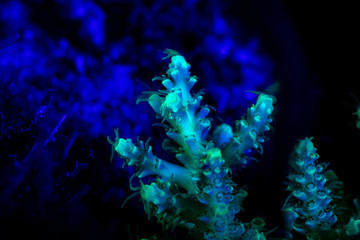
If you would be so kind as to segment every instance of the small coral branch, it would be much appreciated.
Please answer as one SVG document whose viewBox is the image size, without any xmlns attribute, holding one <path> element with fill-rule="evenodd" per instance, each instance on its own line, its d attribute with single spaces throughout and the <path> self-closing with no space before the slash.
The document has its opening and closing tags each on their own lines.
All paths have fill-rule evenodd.
<svg viewBox="0 0 360 240">
<path fill-rule="evenodd" d="M 336 223 L 337 217 L 334 213 L 335 206 L 331 203 L 333 200 L 333 194 L 327 178 L 326 164 L 322 163 L 317 163 L 318 155 L 312 142 L 312 138 L 307 138 L 300 141 L 291 156 L 290 163 L 293 171 L 288 177 L 290 181 L 288 185 L 288 189 L 291 193 L 286 202 L 282 210 L 284 214 L 287 225 L 287 238 L 292 240 L 292 230 L 293 230 L 302 234 L 316 234 L 319 232 L 324 232 L 330 230 L 332 226 Z"/>
<path fill-rule="evenodd" d="M 148 99 L 146 99 L 155 112 L 163 121 L 168 123 L 167 132 L 167 136 L 181 147 L 183 150 L 176 155 L 177 159 L 188 168 L 192 168 L 198 166 L 204 146 L 202 143 L 206 138 L 211 127 L 211 121 L 205 117 L 209 114 L 210 110 L 208 106 L 199 106 L 203 97 L 198 93 L 193 96 L 189 93 L 197 80 L 197 76 L 190 76 L 190 66 L 181 55 L 173 55 L 177 53 L 170 50 L 166 50 L 171 56 L 172 61 L 169 65 L 169 69 L 166 76 L 154 78 L 153 80 L 161 80 L 163 86 L 167 89 L 156 92 L 152 92 Z"/>
<path fill-rule="evenodd" d="M 248 110 L 247 114 L 243 119 L 236 121 L 234 134 L 232 128 L 228 125 L 224 124 L 219 126 L 215 131 L 215 141 L 219 147 L 224 147 L 222 151 L 224 156 L 227 160 L 227 164 L 231 166 L 238 164 L 245 168 L 248 159 L 246 156 L 245 151 L 252 149 L 260 150 L 262 154 L 262 147 L 261 143 L 265 142 L 264 133 L 270 130 L 270 123 L 272 122 L 271 115 L 273 111 L 273 105 L 276 101 L 275 97 L 264 94 L 260 94 L 255 105 L 252 105 Z"/>
<path fill-rule="evenodd" d="M 168 162 L 157 157 L 153 155 L 151 146 L 149 146 L 149 141 L 144 144 L 143 141 L 139 141 L 135 144 L 132 143 L 131 139 L 126 139 L 118 138 L 118 134 L 116 130 L 115 132 L 117 136 L 115 142 L 109 141 L 114 146 L 114 150 L 119 154 L 119 156 L 125 159 L 128 166 L 134 166 L 137 168 L 137 172 L 135 174 L 137 177 L 142 178 L 151 175 L 156 175 L 165 179 L 169 181 L 177 184 L 187 190 L 191 194 L 198 192 L 198 189 L 196 185 L 196 179 L 193 179 L 190 172 L 185 168 L 175 164 Z"/>
</svg>

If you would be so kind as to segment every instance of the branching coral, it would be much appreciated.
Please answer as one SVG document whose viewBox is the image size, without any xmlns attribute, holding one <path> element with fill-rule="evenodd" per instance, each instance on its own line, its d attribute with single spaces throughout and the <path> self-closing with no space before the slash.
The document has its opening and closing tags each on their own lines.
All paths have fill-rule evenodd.
<svg viewBox="0 0 360 240">
<path fill-rule="evenodd" d="M 167 73 L 161 77 L 157 77 L 152 80 L 161 80 L 164 90 L 146 92 L 138 101 L 147 101 L 155 112 L 158 118 L 162 119 L 161 125 L 165 128 L 168 139 L 164 140 L 163 147 L 174 152 L 177 163 L 164 160 L 154 155 L 148 140 L 145 144 L 139 140 L 135 144 L 129 139 L 119 138 L 117 131 L 115 141 L 109 141 L 119 156 L 125 159 L 125 164 L 136 167 L 135 176 L 141 179 L 148 176 L 156 176 L 156 180 L 148 184 L 141 182 L 140 188 L 133 188 L 139 190 L 145 209 L 149 216 L 154 214 L 166 229 L 183 226 L 189 229 L 191 234 L 198 239 L 266 239 L 262 230 L 264 224 L 246 223 L 239 222 L 234 216 L 241 210 L 241 203 L 247 195 L 246 191 L 240 188 L 232 181 L 230 167 L 236 165 L 244 167 L 250 158 L 246 154 L 251 149 L 262 151 L 262 144 L 264 140 L 264 133 L 270 130 L 271 116 L 275 100 L 273 96 L 260 93 L 256 103 L 249 108 L 246 116 L 236 122 L 234 131 L 229 124 L 221 124 L 210 135 L 211 121 L 208 117 L 211 107 L 206 105 L 201 105 L 203 92 L 194 93 L 190 91 L 197 81 L 197 77 L 189 75 L 190 66 L 180 54 L 173 50 L 168 49 L 164 51 L 172 58 Z"/>
<path fill-rule="evenodd" d="M 140 182 L 140 187 L 129 186 L 137 192 L 133 194 L 140 194 L 145 210 L 149 217 L 154 215 L 166 230 L 184 226 L 194 238 L 210 240 L 234 239 L 257 240 L 264 239 L 268 233 L 264 233 L 265 220 L 256 217 L 248 223 L 237 221 L 236 216 L 242 209 L 242 203 L 248 193 L 234 182 L 231 177 L 231 167 L 235 166 L 239 169 L 246 168 L 249 160 L 254 159 L 248 154 L 253 150 L 263 153 L 262 144 L 265 140 L 265 133 L 270 130 L 275 97 L 259 92 L 257 102 L 249 108 L 246 115 L 240 120 L 236 121 L 234 129 L 224 122 L 211 131 L 212 120 L 208 117 L 211 107 L 207 105 L 201 105 L 203 91 L 195 93 L 191 91 L 198 78 L 189 74 L 190 66 L 178 52 L 167 49 L 165 52 L 171 60 L 167 74 L 152 80 L 160 80 L 165 89 L 145 92 L 137 101 L 147 101 L 156 114 L 157 118 L 162 120 L 158 125 L 164 127 L 167 136 L 162 145 L 164 150 L 172 152 L 175 156 L 174 160 L 162 159 L 153 154 L 150 139 L 145 143 L 138 139 L 136 143 L 129 139 L 120 138 L 117 130 L 115 141 L 108 139 L 113 146 L 113 151 L 125 160 L 126 165 L 135 167 L 136 171 L 129 181 L 136 177 L 143 180 L 146 176 L 149 183 Z M 290 158 L 292 171 L 288 177 L 287 188 L 291 192 L 282 209 L 285 219 L 285 238 L 293 239 L 294 235 L 311 239 L 354 239 L 360 235 L 360 214 L 351 216 L 349 211 L 344 214 L 343 210 L 347 208 L 342 184 L 333 171 L 327 169 L 328 164 L 316 162 L 319 157 L 312 142 L 312 138 L 306 138 L 299 142 Z"/>
<path fill-rule="evenodd" d="M 337 218 L 333 211 L 334 206 L 330 204 L 332 200 L 332 191 L 326 186 L 327 178 L 324 172 L 326 165 L 324 164 L 318 164 L 316 162 L 319 157 L 310 138 L 300 141 L 295 150 L 291 159 L 291 165 L 294 170 L 293 174 L 289 175 L 289 179 L 291 182 L 288 187 L 288 190 L 292 191 L 290 198 L 293 196 L 296 200 L 291 199 L 285 205 L 283 209 L 286 217 L 289 231 L 288 238 L 292 238 L 290 232 L 293 229 L 303 234 L 315 229 L 320 229 L 324 231 L 328 230 L 334 225 L 337 220 Z"/>
<path fill-rule="evenodd" d="M 327 163 L 317 163 L 319 156 L 312 142 L 312 138 L 306 138 L 299 142 L 290 158 L 290 164 L 293 171 L 288 177 L 290 181 L 288 184 L 288 190 L 292 192 L 287 199 L 282 210 L 285 218 L 285 230 L 287 239 L 293 239 L 293 231 L 305 236 L 309 239 L 352 239 L 351 237 L 359 236 L 360 230 L 360 222 L 359 218 L 351 217 L 348 223 L 343 225 L 336 224 L 339 216 L 342 214 L 342 210 L 335 202 L 336 199 L 342 199 L 343 195 L 337 195 L 337 191 L 341 194 L 342 184 L 332 170 L 327 170 Z"/>
</svg>

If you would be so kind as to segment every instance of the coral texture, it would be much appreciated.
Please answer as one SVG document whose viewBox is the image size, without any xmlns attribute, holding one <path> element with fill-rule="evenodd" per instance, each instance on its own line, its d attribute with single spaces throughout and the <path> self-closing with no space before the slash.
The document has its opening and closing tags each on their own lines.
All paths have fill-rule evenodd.
<svg viewBox="0 0 360 240">
<path fill-rule="evenodd" d="M 203 92 L 192 93 L 191 90 L 198 78 L 189 74 L 190 66 L 180 54 L 173 50 L 168 49 L 164 51 L 172 58 L 165 76 L 157 77 L 152 80 L 160 80 L 165 89 L 163 90 L 146 92 L 138 101 L 147 101 L 161 120 L 161 126 L 165 127 L 167 138 L 163 143 L 163 148 L 175 153 L 175 159 L 165 160 L 154 155 L 148 140 L 145 144 L 139 140 L 134 144 L 131 139 L 119 138 L 117 131 L 115 141 L 108 140 L 113 145 L 113 149 L 125 160 L 126 165 L 136 167 L 135 176 L 141 179 L 150 176 L 154 177 L 150 183 L 143 183 L 133 190 L 139 190 L 146 211 L 149 216 L 156 216 L 166 229 L 182 226 L 188 228 L 191 234 L 198 239 L 266 239 L 263 231 L 264 221 L 255 217 L 250 223 L 242 223 L 234 217 L 242 208 L 242 202 L 247 195 L 246 191 L 238 187 L 231 178 L 231 167 L 236 165 L 245 168 L 248 161 L 253 159 L 247 155 L 252 149 L 262 152 L 262 144 L 265 140 L 264 133 L 270 130 L 271 116 L 275 100 L 273 96 L 260 93 L 256 103 L 249 108 L 247 114 L 241 120 L 236 121 L 234 130 L 230 125 L 224 123 L 215 128 L 211 136 L 211 120 L 208 116 L 211 106 L 201 105 L 202 96 Z"/>
<path fill-rule="evenodd" d="M 288 228 L 290 231 L 293 229 L 303 234 L 310 230 L 318 228 L 324 231 L 329 230 L 335 223 L 337 219 L 333 212 L 332 197 L 331 190 L 326 186 L 327 180 L 324 170 L 326 168 L 326 164 L 318 164 L 317 160 L 319 157 L 313 144 L 310 137 L 300 141 L 292 155 L 290 163 L 295 172 L 289 175 L 289 179 L 291 182 L 288 187 L 288 191 L 292 191 L 290 197 L 294 197 L 286 203 L 283 209 L 286 217 Z M 290 232 L 288 238 L 292 238 Z"/>
<path fill-rule="evenodd" d="M 307 237 L 307 239 L 350 239 L 359 235 L 360 225 L 360 221 L 358 217 L 351 217 L 347 224 L 336 225 L 339 216 L 343 215 L 343 211 L 346 207 L 342 209 L 340 200 L 343 200 L 343 184 L 337 177 L 333 171 L 327 168 L 328 163 L 318 163 L 319 156 L 316 152 L 317 150 L 314 146 L 311 138 L 305 138 L 296 145 L 289 162 L 293 170 L 288 177 L 289 181 L 287 190 L 292 192 L 286 200 L 282 210 L 284 214 L 285 226 L 285 237 L 288 239 L 294 239 L 293 233 L 296 232 Z"/>
</svg>

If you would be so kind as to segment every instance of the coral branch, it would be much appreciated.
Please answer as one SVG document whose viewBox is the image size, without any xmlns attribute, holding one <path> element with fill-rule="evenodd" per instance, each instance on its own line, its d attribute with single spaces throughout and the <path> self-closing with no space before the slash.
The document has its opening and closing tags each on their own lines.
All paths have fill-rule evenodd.
<svg viewBox="0 0 360 240">
<path fill-rule="evenodd" d="M 153 155 L 151 146 L 144 145 L 143 141 L 139 141 L 136 145 L 132 143 L 131 139 L 127 139 L 119 138 L 113 146 L 115 150 L 119 155 L 121 157 L 125 159 L 128 166 L 134 166 L 137 168 L 136 177 L 142 178 L 151 175 L 156 175 L 161 177 L 167 180 L 167 181 L 175 183 L 187 190 L 190 194 L 197 193 L 198 189 L 196 185 L 196 178 L 194 178 L 189 170 L 185 168 L 175 164 L 167 162 Z"/>
<path fill-rule="evenodd" d="M 246 150 L 253 149 L 259 150 L 262 154 L 262 144 L 264 141 L 264 133 L 270 130 L 270 124 L 272 121 L 271 115 L 273 111 L 273 105 L 276 101 L 275 97 L 261 93 L 258 98 L 256 104 L 251 106 L 248 110 L 246 117 L 236 122 L 234 132 L 232 132 L 231 127 L 227 125 L 221 125 L 215 130 L 218 147 L 223 147 L 223 155 L 228 165 L 230 166 L 238 164 L 243 167 L 245 167 L 248 159 L 244 153 Z M 224 136 L 224 140 L 220 140 L 220 136 Z"/>
<path fill-rule="evenodd" d="M 287 189 L 292 192 L 291 193 L 283 208 L 284 215 L 287 223 L 287 238 L 292 239 L 291 231 L 294 230 L 302 234 L 306 234 L 315 230 L 327 231 L 334 225 L 337 220 L 336 216 L 333 212 L 335 207 L 331 203 L 333 199 L 332 196 L 332 191 L 328 187 L 326 173 L 324 164 L 318 164 L 317 160 L 319 157 L 312 142 L 312 138 L 307 138 L 300 141 L 293 152 L 290 160 L 290 164 L 293 168 L 294 172 L 288 176 L 290 182 Z"/>
<path fill-rule="evenodd" d="M 172 163 L 161 159 L 153 155 L 149 141 L 145 144 L 138 140 L 135 145 L 130 139 L 119 138 L 117 131 L 115 141 L 109 141 L 119 156 L 125 159 L 125 164 L 136 167 L 136 172 L 134 176 L 141 178 L 148 176 L 156 176 L 156 180 L 147 185 L 141 181 L 140 194 L 147 214 L 156 216 L 159 222 L 163 224 L 166 229 L 173 228 L 180 225 L 186 227 L 196 239 L 218 240 L 227 239 L 265 239 L 262 229 L 266 222 L 256 220 L 251 223 L 242 223 L 235 220 L 235 215 L 240 212 L 242 203 L 248 194 L 245 190 L 237 188 L 230 176 L 230 166 L 241 163 L 241 159 L 245 158 L 244 151 L 251 148 L 256 149 L 261 149 L 261 144 L 264 140 L 264 133 L 270 129 L 271 117 L 275 98 L 265 94 L 260 94 L 256 104 L 250 107 L 246 117 L 236 123 L 235 133 L 230 126 L 224 124 L 215 129 L 213 136 L 209 136 L 211 125 L 210 119 L 206 117 L 210 112 L 210 106 L 201 106 L 202 96 L 202 91 L 192 95 L 190 91 L 198 79 L 189 73 L 190 66 L 178 52 L 168 49 L 164 52 L 172 59 L 166 75 L 152 79 L 161 81 L 166 90 L 144 92 L 138 101 L 147 101 L 162 121 L 159 125 L 165 128 L 168 139 L 163 140 L 163 149 L 175 152 L 175 157 L 179 164 Z M 187 190 L 185 194 L 180 188 Z"/>
</svg>

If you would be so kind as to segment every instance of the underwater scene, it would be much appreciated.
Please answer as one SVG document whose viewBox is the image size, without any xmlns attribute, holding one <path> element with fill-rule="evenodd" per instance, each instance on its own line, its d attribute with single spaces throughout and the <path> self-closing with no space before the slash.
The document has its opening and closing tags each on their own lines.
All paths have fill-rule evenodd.
<svg viewBox="0 0 360 240">
<path fill-rule="evenodd" d="M 344 3 L 299 2 L 280 0 L 263 1 L 245 0 L 21 0 L 1 0 L 0 5 L 0 239 L 19 239 L 24 236 L 38 239 L 213 240 L 253 240 L 278 239 L 311 240 L 360 239 L 360 177 L 359 173 L 360 125 L 360 97 L 358 65 L 355 49 L 356 20 L 355 7 Z"/>
</svg>

